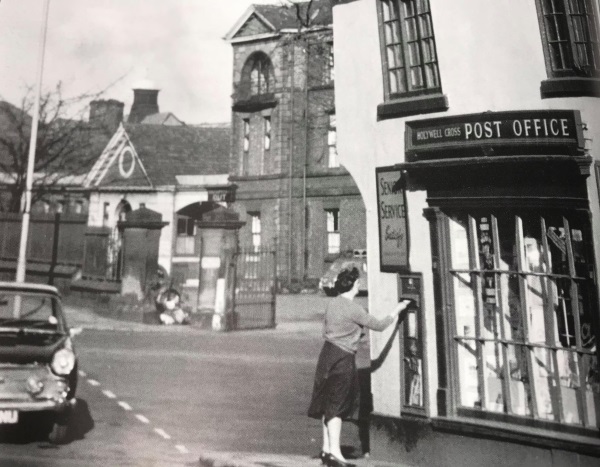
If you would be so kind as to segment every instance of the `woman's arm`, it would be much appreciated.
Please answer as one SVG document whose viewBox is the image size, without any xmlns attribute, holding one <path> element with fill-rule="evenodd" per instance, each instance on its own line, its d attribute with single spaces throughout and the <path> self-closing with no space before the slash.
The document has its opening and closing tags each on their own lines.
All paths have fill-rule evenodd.
<svg viewBox="0 0 600 467">
<path fill-rule="evenodd" d="M 378 319 L 371 315 L 370 315 L 363 309 L 356 320 L 357 324 L 368 328 L 375 331 L 382 331 L 392 324 L 402 311 L 403 311 L 407 308 L 411 301 L 412 300 L 403 300 L 398 303 L 391 313 L 382 319 Z"/>
</svg>

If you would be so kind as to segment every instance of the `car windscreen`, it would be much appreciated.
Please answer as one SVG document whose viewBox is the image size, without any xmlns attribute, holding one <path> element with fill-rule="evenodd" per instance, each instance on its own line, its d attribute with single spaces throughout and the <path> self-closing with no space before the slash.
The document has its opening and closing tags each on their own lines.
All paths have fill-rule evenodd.
<svg viewBox="0 0 600 467">
<path fill-rule="evenodd" d="M 0 328 L 12 327 L 23 328 L 33 328 L 42 330 L 57 331 L 62 329 L 61 318 L 59 314 L 60 305 L 56 297 L 47 294 L 31 292 L 11 291 L 4 290 L 0 292 Z"/>
</svg>

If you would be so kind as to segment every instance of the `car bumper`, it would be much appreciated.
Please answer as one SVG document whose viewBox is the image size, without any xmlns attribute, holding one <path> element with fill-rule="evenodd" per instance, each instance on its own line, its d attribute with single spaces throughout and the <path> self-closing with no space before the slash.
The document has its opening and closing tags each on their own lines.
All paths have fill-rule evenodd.
<svg viewBox="0 0 600 467">
<path fill-rule="evenodd" d="M 77 400 L 74 398 L 70 400 L 47 400 L 25 401 L 0 401 L 0 410 L 16 410 L 20 412 L 29 412 L 48 411 L 61 412 L 73 407 Z"/>
<path fill-rule="evenodd" d="M 16 410 L 20 412 L 51 411 L 61 412 L 74 403 L 74 394 L 69 394 L 70 389 L 68 378 L 54 375 L 46 365 L 0 365 L 0 410 Z"/>
</svg>

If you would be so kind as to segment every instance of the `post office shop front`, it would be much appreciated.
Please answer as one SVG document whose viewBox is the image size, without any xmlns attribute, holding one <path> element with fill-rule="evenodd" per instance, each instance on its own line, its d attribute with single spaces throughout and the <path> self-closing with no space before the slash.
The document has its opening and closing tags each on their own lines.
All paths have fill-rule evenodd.
<svg viewBox="0 0 600 467">
<path fill-rule="evenodd" d="M 432 279 L 433 303 L 418 306 L 416 318 L 404 321 L 400 333 L 401 417 L 373 416 L 371 434 L 375 449 L 390 452 L 390 435 L 399 440 L 396 459 L 426 465 L 562 465 L 600 465 L 600 379 L 597 355 L 599 316 L 596 251 L 600 246 L 600 220 L 593 218 L 590 203 L 598 200 L 596 183 L 587 183 L 596 178 L 594 160 L 585 148 L 586 132 L 578 110 L 536 110 L 481 113 L 405 122 L 405 163 L 377 168 L 378 173 L 396 174 L 396 186 L 405 194 L 425 192 L 422 212 L 429 225 Z M 399 272 L 399 295 L 405 294 L 412 277 L 419 281 L 420 272 L 386 265 L 386 255 L 381 256 L 381 270 Z M 380 211 L 380 250 L 385 239 Z M 415 388 L 422 384 L 424 397 L 415 397 Z M 423 376 L 414 384 L 415 370 Z M 413 249 L 411 259 L 421 253 Z M 436 325 L 424 329 L 425 322 Z"/>
</svg>

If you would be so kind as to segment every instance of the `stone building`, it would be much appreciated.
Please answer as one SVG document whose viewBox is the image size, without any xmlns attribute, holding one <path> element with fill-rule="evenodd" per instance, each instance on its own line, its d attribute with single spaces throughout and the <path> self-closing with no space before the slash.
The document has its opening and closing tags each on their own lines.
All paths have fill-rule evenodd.
<svg viewBox="0 0 600 467">
<path fill-rule="evenodd" d="M 232 145 L 229 180 L 237 185 L 235 208 L 246 223 L 240 233 L 241 246 L 277 247 L 279 276 L 282 281 L 318 279 L 331 262 L 343 252 L 365 248 L 365 210 L 360 194 L 350 174 L 340 163 L 336 140 L 336 117 L 334 101 L 334 69 L 331 7 L 328 1 L 303 2 L 299 8 L 279 5 L 252 5 L 225 36 L 233 48 Z"/>
</svg>

